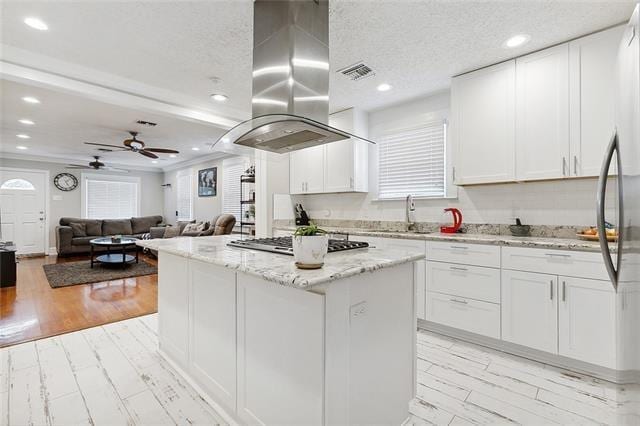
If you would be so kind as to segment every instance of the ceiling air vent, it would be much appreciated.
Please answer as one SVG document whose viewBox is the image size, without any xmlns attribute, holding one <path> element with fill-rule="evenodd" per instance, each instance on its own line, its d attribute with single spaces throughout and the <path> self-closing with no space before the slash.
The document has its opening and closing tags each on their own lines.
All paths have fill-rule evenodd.
<svg viewBox="0 0 640 426">
<path fill-rule="evenodd" d="M 338 71 L 350 79 L 350 80 L 355 81 L 360 80 L 364 78 L 374 76 L 375 72 L 368 66 L 362 62 L 349 66 Z"/>
</svg>

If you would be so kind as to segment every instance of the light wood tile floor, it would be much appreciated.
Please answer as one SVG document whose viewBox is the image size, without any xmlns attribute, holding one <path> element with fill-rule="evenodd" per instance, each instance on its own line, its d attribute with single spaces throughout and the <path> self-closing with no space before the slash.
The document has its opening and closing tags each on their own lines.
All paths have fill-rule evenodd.
<svg viewBox="0 0 640 426">
<path fill-rule="evenodd" d="M 0 426 L 36 424 L 50 425 L 89 424 L 97 425 L 154 424 L 225 424 L 223 418 L 157 354 L 156 314 L 96 327 L 0 349 Z M 639 424 L 640 391 L 638 387 L 621 386 L 420 330 L 418 334 L 418 370 L 417 398 L 410 405 L 411 417 L 407 424 L 461 425 L 473 423 L 488 424 L 516 423 L 537 425 L 552 424 Z"/>
</svg>

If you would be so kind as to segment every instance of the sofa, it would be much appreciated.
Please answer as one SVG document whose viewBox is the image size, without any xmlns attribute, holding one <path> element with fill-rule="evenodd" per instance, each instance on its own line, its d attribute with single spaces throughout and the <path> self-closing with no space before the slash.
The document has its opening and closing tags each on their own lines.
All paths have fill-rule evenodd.
<svg viewBox="0 0 640 426">
<path fill-rule="evenodd" d="M 204 230 L 195 232 L 184 232 L 184 228 L 191 223 L 195 223 L 195 220 L 189 222 L 181 221 L 177 222 L 175 226 L 178 226 L 179 230 L 178 229 L 179 236 L 188 236 L 195 237 L 221 235 L 226 235 L 231 234 L 236 222 L 235 216 L 230 214 L 222 214 L 213 218 L 213 220 L 208 223 Z M 165 236 L 166 227 L 162 226 L 158 226 L 150 228 L 150 238 L 164 238 Z"/>
<path fill-rule="evenodd" d="M 57 251 L 59 256 L 86 253 L 90 252 L 90 240 L 100 237 L 116 235 L 131 236 L 138 238 L 143 238 L 145 234 L 149 234 L 152 227 L 156 227 L 163 222 L 163 217 L 159 215 L 154 216 L 136 217 L 128 219 L 86 219 L 66 217 L 61 218 L 55 230 L 56 244 Z M 97 252 L 102 248 L 96 247 Z"/>
</svg>

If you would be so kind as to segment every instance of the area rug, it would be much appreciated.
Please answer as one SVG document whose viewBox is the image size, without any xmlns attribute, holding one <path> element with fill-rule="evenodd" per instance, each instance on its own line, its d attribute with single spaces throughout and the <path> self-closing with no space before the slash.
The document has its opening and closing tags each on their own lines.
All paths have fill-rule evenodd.
<svg viewBox="0 0 640 426">
<path fill-rule="evenodd" d="M 90 268 L 90 261 L 85 261 L 69 262 L 43 265 L 44 270 L 48 281 L 52 288 L 57 288 L 75 285 L 115 280 L 126 278 L 156 274 L 158 268 L 142 260 L 138 263 L 132 263 L 127 265 L 124 269 L 117 265 L 104 266 L 99 264 L 94 264 L 94 268 Z"/>
</svg>

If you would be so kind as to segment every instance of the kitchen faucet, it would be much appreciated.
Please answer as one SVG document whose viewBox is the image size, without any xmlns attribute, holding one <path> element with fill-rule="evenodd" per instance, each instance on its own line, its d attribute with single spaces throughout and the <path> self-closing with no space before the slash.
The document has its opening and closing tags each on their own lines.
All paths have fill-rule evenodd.
<svg viewBox="0 0 640 426">
<path fill-rule="evenodd" d="M 415 204 L 413 198 L 410 193 L 406 198 L 405 208 L 406 210 L 406 219 L 407 231 L 413 230 L 415 226 Z"/>
</svg>

